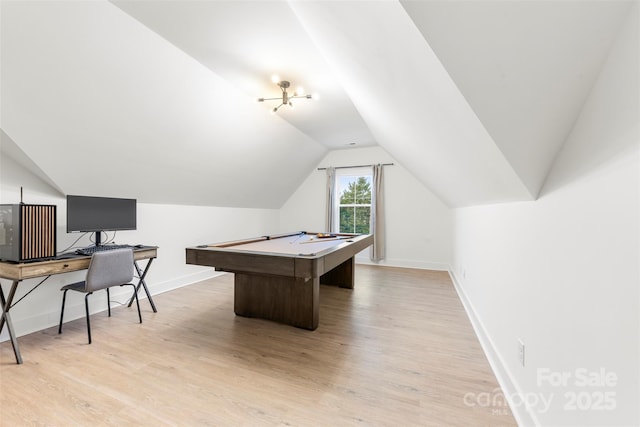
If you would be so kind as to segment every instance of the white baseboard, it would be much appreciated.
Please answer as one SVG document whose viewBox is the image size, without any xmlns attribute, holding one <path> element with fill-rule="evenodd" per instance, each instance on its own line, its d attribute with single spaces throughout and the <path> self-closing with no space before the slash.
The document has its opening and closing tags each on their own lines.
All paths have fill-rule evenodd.
<svg viewBox="0 0 640 427">
<path fill-rule="evenodd" d="M 225 274 L 224 272 L 219 272 L 212 269 L 204 269 L 201 272 L 175 278 L 164 282 L 156 283 L 152 285 L 148 285 L 150 292 L 152 296 L 173 290 L 198 282 Z M 147 297 L 143 293 L 139 293 L 139 296 Z"/>
<path fill-rule="evenodd" d="M 537 422 L 537 418 L 522 405 L 515 407 L 512 405 L 509 396 L 522 396 L 518 386 L 499 352 L 497 350 L 485 328 L 480 318 L 476 313 L 471 302 L 468 298 L 454 272 L 449 268 L 449 272 L 455 288 L 461 301 L 478 339 L 500 386 L 513 415 L 516 421 L 519 426 L 534 426 L 541 425 Z"/>
<path fill-rule="evenodd" d="M 446 264 L 438 263 L 431 263 L 414 260 L 392 259 L 386 259 L 379 262 L 372 262 L 368 256 L 358 257 L 356 255 L 355 261 L 357 264 L 372 265 L 386 266 L 390 267 L 409 268 L 443 271 L 448 271 L 450 267 Z"/>
</svg>

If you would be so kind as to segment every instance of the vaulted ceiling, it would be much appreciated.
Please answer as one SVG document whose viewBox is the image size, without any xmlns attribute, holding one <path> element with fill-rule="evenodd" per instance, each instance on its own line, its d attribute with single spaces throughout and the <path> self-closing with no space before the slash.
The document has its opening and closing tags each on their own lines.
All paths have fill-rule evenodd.
<svg viewBox="0 0 640 427">
<path fill-rule="evenodd" d="M 5 1 L 0 2 L 0 122 L 3 152 L 18 157 L 63 193 L 134 197 L 145 202 L 272 208 L 280 207 L 329 150 L 380 145 L 450 207 L 535 198 L 583 105 L 632 2 L 628 1 L 260 1 Z M 256 103 L 254 98 L 279 96 L 281 90 L 270 81 L 272 73 L 321 96 L 317 101 L 301 99 L 271 115 L 269 103 Z"/>
</svg>

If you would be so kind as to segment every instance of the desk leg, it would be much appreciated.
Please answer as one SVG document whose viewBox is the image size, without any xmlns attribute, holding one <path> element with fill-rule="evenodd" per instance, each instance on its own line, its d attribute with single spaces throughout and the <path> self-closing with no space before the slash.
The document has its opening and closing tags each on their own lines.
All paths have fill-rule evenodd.
<svg viewBox="0 0 640 427">
<path fill-rule="evenodd" d="M 0 301 L 2 305 L 2 315 L 0 318 L 0 333 L 4 327 L 5 321 L 7 326 L 8 331 L 16 359 L 16 364 L 22 364 L 22 359 L 12 321 L 9 313 L 19 281 L 13 281 L 13 283 L 8 296 L 8 299 L 5 298 L 1 283 L 0 284 Z"/>
<path fill-rule="evenodd" d="M 157 310 L 151 295 L 147 287 L 144 279 L 151 265 L 153 258 L 150 258 L 143 272 L 134 260 L 134 265 L 139 277 L 138 283 L 136 287 L 136 293 L 138 292 L 141 286 L 144 288 L 146 294 L 152 308 L 153 312 L 157 312 Z M 128 303 L 128 307 L 131 307 L 133 301 L 134 301 L 133 295 Z"/>
</svg>

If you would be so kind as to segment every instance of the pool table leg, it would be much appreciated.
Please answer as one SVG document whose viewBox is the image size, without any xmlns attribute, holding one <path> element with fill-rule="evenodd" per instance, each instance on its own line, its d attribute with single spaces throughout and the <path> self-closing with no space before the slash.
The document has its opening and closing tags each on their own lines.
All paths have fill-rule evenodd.
<svg viewBox="0 0 640 427">
<path fill-rule="evenodd" d="M 336 286 L 343 288 L 353 289 L 355 280 L 354 257 L 351 257 L 325 274 L 321 276 L 320 280 L 321 284 Z"/>
<path fill-rule="evenodd" d="M 234 310 L 236 314 L 241 316 L 261 318 L 280 322 L 305 329 L 314 330 L 319 326 L 319 289 L 320 281 L 318 277 L 309 279 L 281 276 L 239 273 L 235 273 L 234 298 Z"/>
</svg>

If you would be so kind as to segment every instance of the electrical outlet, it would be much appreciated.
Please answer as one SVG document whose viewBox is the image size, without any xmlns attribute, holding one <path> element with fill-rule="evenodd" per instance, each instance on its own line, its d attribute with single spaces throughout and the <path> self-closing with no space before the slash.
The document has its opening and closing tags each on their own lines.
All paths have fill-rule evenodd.
<svg viewBox="0 0 640 427">
<path fill-rule="evenodd" d="M 521 366 L 525 367 L 525 346 L 522 340 L 518 338 L 518 359 L 520 362 Z"/>
</svg>

